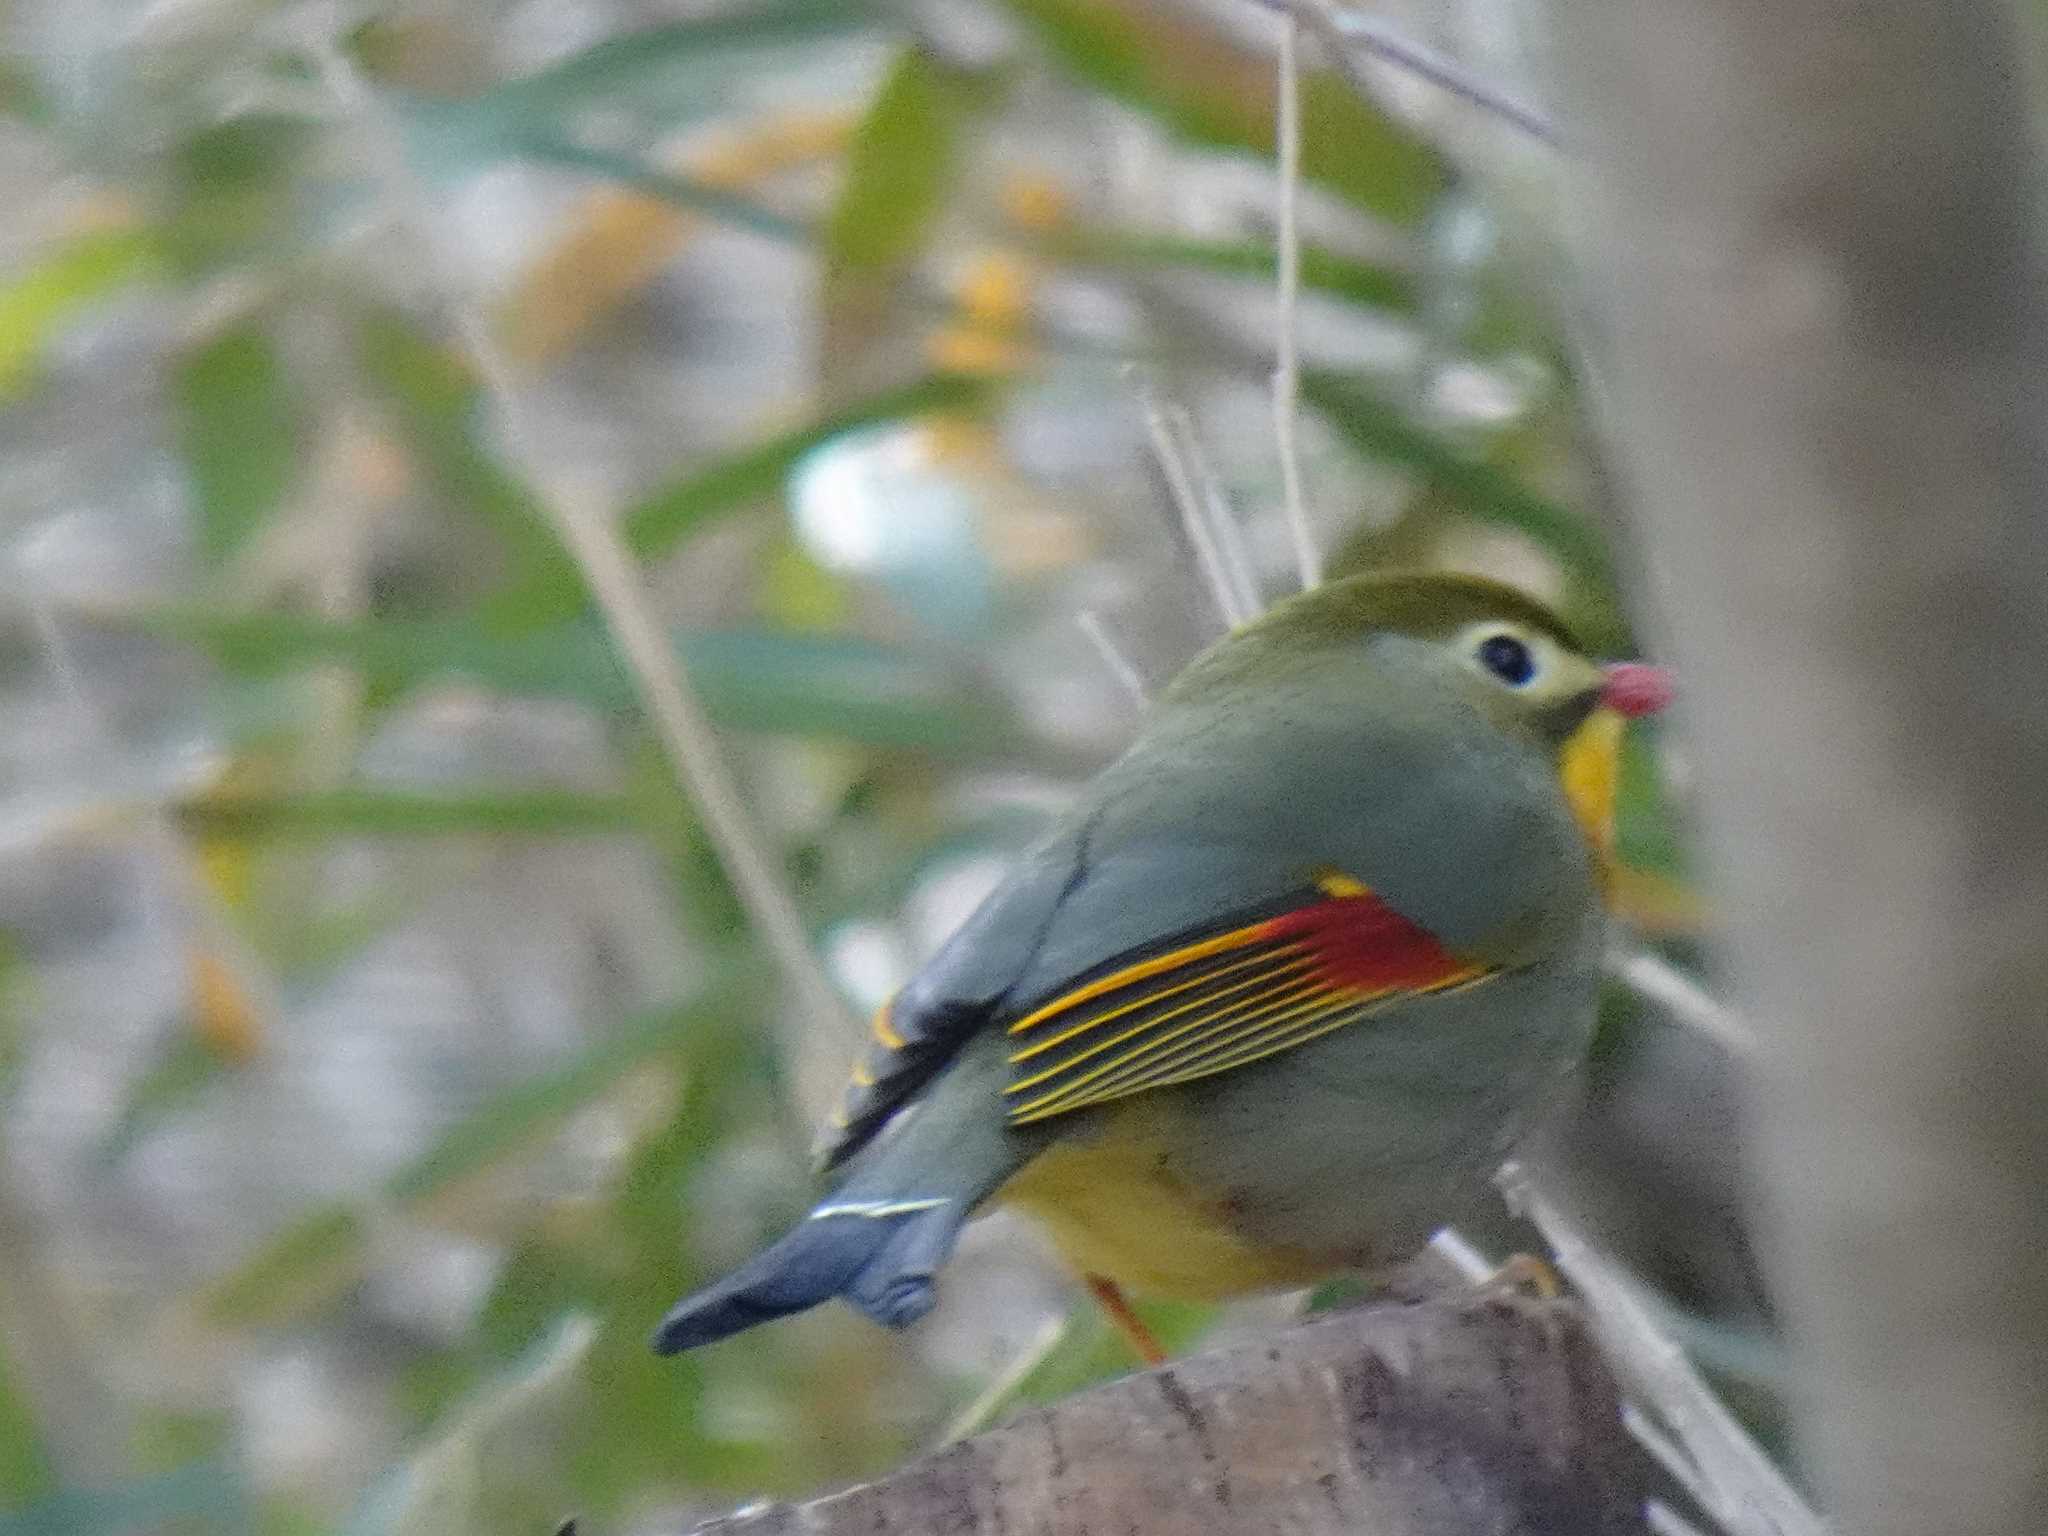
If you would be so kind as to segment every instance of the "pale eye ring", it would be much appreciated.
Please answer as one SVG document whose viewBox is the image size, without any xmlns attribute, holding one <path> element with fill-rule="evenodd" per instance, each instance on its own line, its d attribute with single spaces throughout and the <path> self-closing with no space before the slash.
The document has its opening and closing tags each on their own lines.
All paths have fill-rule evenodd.
<svg viewBox="0 0 2048 1536">
<path fill-rule="evenodd" d="M 1519 689 L 1527 687 L 1537 676 L 1538 668 L 1536 659 L 1528 644 L 1513 634 L 1496 631 L 1480 640 L 1474 650 L 1475 659 L 1484 670 L 1509 687 Z"/>
</svg>

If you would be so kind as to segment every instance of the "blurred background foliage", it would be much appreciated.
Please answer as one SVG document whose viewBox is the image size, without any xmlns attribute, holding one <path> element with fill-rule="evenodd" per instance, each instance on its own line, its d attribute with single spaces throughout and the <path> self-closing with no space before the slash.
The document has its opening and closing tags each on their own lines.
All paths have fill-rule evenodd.
<svg viewBox="0 0 2048 1536">
<path fill-rule="evenodd" d="M 1218 631 L 1148 440 L 1133 369 L 1187 416 L 1269 599 L 1293 584 L 1267 401 L 1274 318 L 1274 17 L 1248 0 L 745 0 L 12 0 L 0 73 L 0 368 L 0 838 L 0 1533 L 484 1531 L 666 1531 L 739 1500 L 868 1474 L 948 1433 L 1127 1366 L 1034 1240 L 999 1217 L 975 1229 L 934 1319 L 900 1340 L 832 1310 L 671 1362 L 646 1352 L 649 1327 L 676 1294 L 740 1258 L 804 1205 L 809 1126 L 855 1043 L 807 1019 L 748 924 L 548 509 L 563 484 L 613 512 L 851 1017 L 871 1008 L 961 918 L 1052 806 L 1128 737 L 1134 705 L 1077 620 L 1088 613 L 1150 684 Z M 1315 65 L 1303 76 L 1303 453 L 1314 529 L 1339 568 L 1435 562 L 1502 574 L 1550 597 L 1607 652 L 1630 649 L 1549 265 L 1547 149 L 1415 79 Z M 1727 1065 L 1615 994 L 1587 1100 L 1562 1139 L 1628 1250 L 1682 1306 L 1754 1322 L 1720 1145 Z M 1637 932 L 1684 959 L 1703 920 L 1684 883 L 1683 765 L 1646 732 L 1627 757 L 1617 898 Z M 1417 3 L 1393 13 L 1527 89 L 1506 8 Z M 1155 1312 L 1177 1343 L 1285 1307 Z"/>
</svg>

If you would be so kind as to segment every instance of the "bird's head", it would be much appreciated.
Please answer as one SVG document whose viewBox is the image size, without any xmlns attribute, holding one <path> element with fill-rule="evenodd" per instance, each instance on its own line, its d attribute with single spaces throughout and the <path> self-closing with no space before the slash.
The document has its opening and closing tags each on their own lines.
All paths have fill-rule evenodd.
<svg viewBox="0 0 2048 1536">
<path fill-rule="evenodd" d="M 1635 661 L 1605 662 L 1592 658 L 1560 619 L 1539 601 L 1503 583 L 1466 575 L 1434 572 L 1360 575 L 1332 582 L 1284 602 L 1223 640 L 1177 680 L 1173 693 L 1235 684 L 1276 685 L 1299 668 L 1317 668 L 1341 657 L 1371 661 L 1360 677 L 1408 700 L 1434 701 L 1434 708 L 1462 700 L 1498 730 L 1555 756 L 1562 786 L 1589 841 L 1604 854 L 1610 847 L 1621 735 L 1626 719 L 1659 712 L 1672 698 L 1672 681 L 1664 669 Z"/>
</svg>

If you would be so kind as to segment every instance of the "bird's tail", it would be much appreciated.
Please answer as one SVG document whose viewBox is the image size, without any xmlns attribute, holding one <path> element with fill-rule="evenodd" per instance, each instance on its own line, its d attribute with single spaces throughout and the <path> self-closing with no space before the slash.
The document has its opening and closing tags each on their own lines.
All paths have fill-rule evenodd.
<svg viewBox="0 0 2048 1536">
<path fill-rule="evenodd" d="M 920 1319 L 936 1301 L 935 1275 L 949 1256 L 969 1212 L 959 1200 L 930 1197 L 897 1201 L 835 1202 L 822 1205 L 789 1233 L 728 1277 L 684 1299 L 667 1315 L 654 1335 L 656 1352 L 670 1354 L 701 1346 L 763 1322 L 808 1309 L 838 1295 L 877 1323 L 900 1329 Z"/>
<path fill-rule="evenodd" d="M 1028 1158 L 1038 1142 L 1006 1129 L 996 1071 L 970 1046 L 968 1059 L 957 1063 L 883 1136 L 854 1157 L 838 1189 L 786 1235 L 729 1276 L 680 1301 L 655 1331 L 654 1348 L 663 1355 L 681 1352 L 839 1297 L 872 1320 L 895 1329 L 924 1317 L 936 1300 L 936 1274 L 950 1256 L 960 1230 L 980 1203 Z"/>
</svg>

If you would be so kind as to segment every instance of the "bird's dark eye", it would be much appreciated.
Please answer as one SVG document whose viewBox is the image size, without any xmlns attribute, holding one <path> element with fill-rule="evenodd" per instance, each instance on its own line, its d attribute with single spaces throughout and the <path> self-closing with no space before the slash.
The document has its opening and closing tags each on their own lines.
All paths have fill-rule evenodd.
<svg viewBox="0 0 2048 1536">
<path fill-rule="evenodd" d="M 1535 676 L 1536 664 L 1529 648 L 1523 641 L 1507 634 L 1494 634 L 1481 641 L 1476 652 L 1477 659 L 1486 670 L 1511 687 L 1519 688 L 1527 685 Z"/>
</svg>

